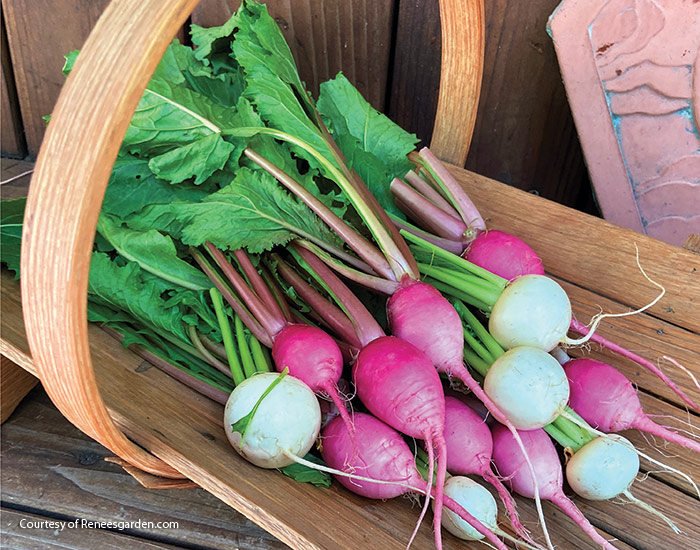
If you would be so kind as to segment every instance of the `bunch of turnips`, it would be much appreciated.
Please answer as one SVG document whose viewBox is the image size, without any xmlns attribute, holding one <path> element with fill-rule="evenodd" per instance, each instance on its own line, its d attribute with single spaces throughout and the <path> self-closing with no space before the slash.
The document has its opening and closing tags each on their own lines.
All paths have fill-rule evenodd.
<svg viewBox="0 0 700 550">
<path fill-rule="evenodd" d="M 641 453 L 625 438 L 607 433 L 635 427 L 700 452 L 698 441 L 653 423 L 643 412 L 633 386 L 616 368 L 590 359 L 572 359 L 562 350 L 591 340 L 612 348 L 657 373 L 695 412 L 700 408 L 651 362 L 597 335 L 598 316 L 589 327 L 575 321 L 565 290 L 546 275 L 538 255 L 519 238 L 488 227 L 461 185 L 428 149 L 415 151 L 417 139 L 374 110 L 342 74 L 322 85 L 316 101 L 305 89 L 283 36 L 263 5 L 247 0 L 224 26 L 206 29 L 193 25 L 192 48 L 174 41 L 159 64 L 129 127 L 106 193 L 95 242 L 88 295 L 90 320 L 108 325 L 190 386 L 225 405 L 224 426 L 232 447 L 251 463 L 327 487 L 332 474 L 346 489 L 375 500 L 412 494 L 425 497 L 418 524 L 433 503 L 435 547 L 442 548 L 441 528 L 464 540 L 483 540 L 503 550 L 507 539 L 528 548 L 552 548 L 540 500 L 552 501 L 601 547 L 616 548 L 598 533 L 563 490 L 564 479 L 581 498 L 596 500 L 616 498 L 638 504 L 675 528 L 672 521 L 632 495 Z M 543 537 L 530 533 L 519 519 L 511 492 L 535 500 Z M 498 505 L 481 480 L 496 490 L 517 540 L 497 525 Z M 3 262 L 18 272 L 12 246 L 20 246 L 19 238 L 3 247 Z M 3 221 L 21 216 L 22 202 L 3 203 Z M 68 56 L 67 73 L 78 54 Z M 564 468 L 559 455 L 569 456 Z"/>
</svg>

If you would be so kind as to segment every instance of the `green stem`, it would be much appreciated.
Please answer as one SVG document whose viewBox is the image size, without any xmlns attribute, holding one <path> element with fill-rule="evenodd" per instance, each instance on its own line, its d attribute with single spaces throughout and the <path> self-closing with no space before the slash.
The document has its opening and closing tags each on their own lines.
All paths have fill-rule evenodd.
<svg viewBox="0 0 700 550">
<path fill-rule="evenodd" d="M 250 341 L 251 354 L 252 354 L 256 369 L 257 372 L 272 372 L 273 370 L 271 363 L 267 355 L 264 351 L 259 341 L 253 337 L 252 337 Z"/>
<path fill-rule="evenodd" d="M 491 312 L 491 306 L 477 299 L 472 296 L 438 280 L 427 277 L 423 280 L 430 284 L 442 293 L 457 299 L 478 309 L 485 312 Z"/>
<path fill-rule="evenodd" d="M 483 377 L 485 377 L 490 367 L 490 363 L 484 360 L 471 350 L 465 347 L 463 351 L 463 356 L 466 362 L 472 367 Z"/>
<path fill-rule="evenodd" d="M 221 372 L 230 376 L 230 372 L 227 366 L 208 351 L 200 339 L 195 326 L 189 325 L 188 329 L 191 340 L 205 361 L 212 366 Z"/>
<path fill-rule="evenodd" d="M 327 171 L 353 205 L 378 244 L 390 266 L 397 280 L 401 280 L 404 275 L 408 274 L 406 270 L 406 260 L 387 230 L 358 192 L 355 187 L 341 171 L 321 153 L 308 143 L 290 134 L 273 128 L 259 127 L 243 127 L 223 131 L 223 135 L 242 137 L 251 137 L 257 134 L 266 134 L 298 146 L 306 151 L 320 163 Z"/>
<path fill-rule="evenodd" d="M 429 251 L 444 260 L 454 265 L 457 270 L 462 274 L 469 273 L 487 281 L 493 284 L 494 287 L 501 290 L 507 286 L 508 281 L 478 266 L 423 239 L 406 231 L 402 230 L 401 235 L 408 241 L 419 247 Z"/>
<path fill-rule="evenodd" d="M 235 316 L 235 329 L 237 342 L 241 357 L 245 378 L 249 378 L 258 371 L 257 370 L 249 347 L 244 329 L 244 325 L 239 316 Z"/>
<path fill-rule="evenodd" d="M 483 282 L 451 270 L 419 262 L 418 265 L 422 274 L 431 277 L 451 286 L 465 294 L 472 296 L 477 300 L 489 305 L 489 311 L 502 292 L 502 290 L 491 287 L 484 287 Z"/>
<path fill-rule="evenodd" d="M 473 335 L 471 333 L 468 328 L 463 326 L 464 339 L 469 348 L 490 365 L 491 365 L 495 360 L 491 355 L 488 349 Z"/>
<path fill-rule="evenodd" d="M 464 304 L 457 302 L 454 306 L 460 316 L 472 329 L 483 345 L 485 345 L 492 356 L 494 361 L 504 354 L 505 350 L 498 343 L 478 319 Z"/>
<path fill-rule="evenodd" d="M 235 385 L 239 385 L 246 378 L 239 362 L 237 352 L 228 318 L 224 309 L 223 299 L 221 293 L 215 288 L 211 288 L 210 293 L 214 308 L 222 335 L 224 345 L 232 375 Z"/>
<path fill-rule="evenodd" d="M 562 431 L 556 426 L 556 423 L 552 423 L 548 425 L 543 427 L 544 431 L 554 440 L 560 445 L 564 448 L 576 449 L 578 445 L 577 441 L 569 437 Z"/>
</svg>

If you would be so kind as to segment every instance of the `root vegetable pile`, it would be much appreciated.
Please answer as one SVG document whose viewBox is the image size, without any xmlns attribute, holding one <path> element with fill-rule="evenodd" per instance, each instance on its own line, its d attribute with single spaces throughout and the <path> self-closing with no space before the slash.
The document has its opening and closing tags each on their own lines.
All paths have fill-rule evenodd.
<svg viewBox="0 0 700 550">
<path fill-rule="evenodd" d="M 251 463 L 327 488 L 334 476 L 343 487 L 367 498 L 386 499 L 408 494 L 425 499 L 413 533 L 405 533 L 408 547 L 433 500 L 435 548 L 442 548 L 442 527 L 456 537 L 505 549 L 512 536 L 497 524 L 498 505 L 482 482 L 495 490 L 521 547 L 553 549 L 539 500 L 551 501 L 600 547 L 615 548 L 590 523 L 564 491 L 566 485 L 583 499 L 629 501 L 675 529 L 674 522 L 633 495 L 642 453 L 616 431 L 637 428 L 699 453 L 699 441 L 655 423 L 643 411 L 634 387 L 615 367 L 587 358 L 569 360 L 562 348 L 595 341 L 652 371 L 696 413 L 700 408 L 654 362 L 598 335 L 594 329 L 575 320 L 566 291 L 550 277 L 534 250 L 517 237 L 489 227 L 464 190 L 429 149 L 414 151 L 418 140 L 372 108 L 342 74 L 322 85 L 316 101 L 305 89 L 283 36 L 263 4 L 245 0 L 229 22 L 217 28 L 192 27 L 192 48 L 174 41 L 161 61 L 130 124 L 106 192 L 94 246 L 88 293 L 88 319 L 109 328 L 138 353 L 186 385 L 224 405 L 224 429 L 234 449 Z M 2 202 L 2 262 L 19 275 L 19 249 L 24 202 Z M 523 526 L 510 490 L 535 501 L 540 525 Z M 69 73 L 78 53 L 70 53 L 63 72 Z"/>
</svg>

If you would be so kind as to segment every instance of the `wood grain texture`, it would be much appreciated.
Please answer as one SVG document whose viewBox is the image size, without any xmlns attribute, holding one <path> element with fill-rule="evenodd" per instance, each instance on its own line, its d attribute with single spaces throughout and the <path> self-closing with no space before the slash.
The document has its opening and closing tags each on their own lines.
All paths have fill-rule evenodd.
<svg viewBox="0 0 700 550">
<path fill-rule="evenodd" d="M 136 526 L 128 531 L 129 536 L 161 541 L 170 545 L 227 550 L 233 547 L 243 550 L 281 550 L 287 547 L 203 489 L 148 490 L 142 487 L 119 467 L 104 461 L 111 452 L 89 438 L 68 422 L 51 403 L 43 390 L 38 389 L 29 396 L 2 430 L 2 452 L 3 476 L 2 499 L 6 506 L 16 509 L 40 510 L 51 517 L 82 518 L 92 521 L 107 521 L 178 522 L 177 529 L 156 526 L 149 528 Z M 103 548 L 99 543 L 92 548 Z"/>
<path fill-rule="evenodd" d="M 5 28 L 4 16 L 3 15 L 0 30 L 0 60 L 1 64 L 0 83 L 0 101 L 2 122 L 0 126 L 1 132 L 1 155 L 19 158 L 24 157 L 26 153 L 26 146 L 24 139 L 23 130 L 15 86 Z"/>
<path fill-rule="evenodd" d="M 450 0 L 440 2 L 440 16 L 442 43 L 441 54 L 441 68 L 438 101 L 430 147 L 437 156 L 443 160 L 460 166 L 464 166 L 472 139 L 476 119 L 482 80 L 484 60 L 484 0 Z"/>
<path fill-rule="evenodd" d="M 141 550 L 178 550 L 174 546 L 158 542 L 140 540 L 128 535 L 110 531 L 105 529 L 79 528 L 74 529 L 54 527 L 57 523 L 55 519 L 26 512 L 21 512 L 2 508 L 2 519 L 0 525 L 2 530 L 3 546 L 6 550 L 64 550 L 68 547 L 72 550 L 92 550 L 96 548 L 103 550 L 121 550 L 137 547 Z M 52 522 L 51 526 L 43 527 L 41 522 Z"/>
<path fill-rule="evenodd" d="M 34 0 L 30 2 L 19 0 L 1 0 L 7 28 L 8 39 L 29 154 L 33 157 L 39 152 L 46 125 L 41 116 L 51 114 L 65 78 L 61 71 L 64 61 L 63 56 L 73 49 L 80 49 L 109 0 L 69 0 L 59 2 L 55 0 Z"/>
<path fill-rule="evenodd" d="M 334 77 L 341 70 L 376 109 L 383 110 L 385 101 L 393 19 L 394 0 L 324 0 L 268 0 L 266 4 L 271 15 L 275 18 L 287 40 L 298 67 L 301 78 L 317 98 L 319 83 Z M 193 13 L 191 22 L 205 27 L 222 25 L 240 5 L 240 0 L 202 0 Z"/>
<path fill-rule="evenodd" d="M 183 475 L 133 444 L 115 426 L 105 408 L 96 384 L 87 337 L 87 284 L 91 252 L 99 209 L 113 164 L 132 115 L 150 77 L 167 47 L 194 7 L 196 0 L 165 1 L 114 0 L 107 8 L 87 40 L 58 100 L 39 155 L 26 207 L 21 263 L 23 295 L 27 333 L 39 376 L 53 401 L 74 424 L 128 461 L 151 474 L 180 479 Z"/>
<path fill-rule="evenodd" d="M 545 30 L 547 18 L 558 4 L 557 0 L 542 0 L 515 3 L 499 0 L 485 3 L 485 45 L 484 72 L 475 129 L 466 165 L 469 170 L 587 212 L 596 212 L 590 184 L 551 41 Z M 416 133 L 426 144 L 430 142 L 438 91 L 441 38 L 437 5 L 431 0 L 417 0 L 400 2 L 392 83 L 388 108 L 389 115 L 401 125 Z"/>
<path fill-rule="evenodd" d="M 4 423 L 26 395 L 37 383 L 38 379 L 17 365 L 8 358 L 4 356 L 0 356 L 0 423 Z"/>
</svg>

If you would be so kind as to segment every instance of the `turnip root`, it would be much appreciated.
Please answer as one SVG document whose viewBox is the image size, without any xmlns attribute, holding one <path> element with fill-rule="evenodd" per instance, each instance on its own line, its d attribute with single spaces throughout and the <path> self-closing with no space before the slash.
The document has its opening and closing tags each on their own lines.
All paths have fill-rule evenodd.
<svg viewBox="0 0 700 550">
<path fill-rule="evenodd" d="M 239 454 L 252 463 L 263 468 L 281 468 L 295 462 L 289 455 L 302 456 L 307 454 L 319 434 L 321 421 L 321 412 L 316 396 L 303 382 L 289 375 L 273 373 L 259 373 L 245 380 L 234 389 L 227 402 L 224 413 L 224 428 L 230 443 Z M 252 413 L 246 426 L 239 431 L 232 426 Z M 277 381 L 267 396 L 263 394 Z"/>
<path fill-rule="evenodd" d="M 653 422 L 643 411 L 635 388 L 626 377 L 612 366 L 589 358 L 581 358 L 568 361 L 564 367 L 570 386 L 570 405 L 573 410 L 594 427 L 604 432 L 616 432 L 634 428 L 648 432 L 700 453 L 700 443 L 668 429 Z"/>
</svg>

